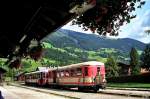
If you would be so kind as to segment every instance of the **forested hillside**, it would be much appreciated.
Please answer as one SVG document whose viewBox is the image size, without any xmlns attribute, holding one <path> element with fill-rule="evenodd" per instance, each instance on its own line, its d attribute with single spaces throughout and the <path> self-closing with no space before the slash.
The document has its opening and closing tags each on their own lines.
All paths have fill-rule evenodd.
<svg viewBox="0 0 150 99">
<path fill-rule="evenodd" d="M 91 50 L 95 51 L 100 49 L 103 48 L 112 48 L 126 52 L 130 51 L 131 48 L 134 47 L 139 50 L 143 50 L 146 44 L 143 43 L 139 41 L 128 38 L 118 39 L 112 39 L 101 37 L 97 35 L 91 34 L 87 34 L 73 31 L 69 30 L 67 30 L 61 29 L 57 31 L 48 36 L 44 39 L 43 40 L 43 41 L 48 42 L 52 44 L 56 47 L 60 48 L 67 47 L 74 47 L 79 48 L 85 50 L 91 51 Z"/>
</svg>

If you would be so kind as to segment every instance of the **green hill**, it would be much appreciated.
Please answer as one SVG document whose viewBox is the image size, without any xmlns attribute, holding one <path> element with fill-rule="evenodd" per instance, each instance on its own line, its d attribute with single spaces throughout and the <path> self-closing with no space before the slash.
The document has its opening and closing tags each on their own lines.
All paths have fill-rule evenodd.
<svg viewBox="0 0 150 99">
<path fill-rule="evenodd" d="M 51 43 L 52 45 L 59 48 L 70 47 L 80 48 L 81 49 L 91 51 L 91 50 L 94 51 L 98 50 L 102 48 L 113 48 L 121 51 L 128 52 L 129 52 L 132 47 L 134 47 L 139 50 L 143 50 L 144 49 L 146 44 L 143 43 L 139 41 L 128 38 L 118 39 L 113 39 L 101 37 L 97 35 L 91 34 L 87 34 L 73 31 L 69 30 L 67 30 L 61 29 L 57 31 L 48 36 L 44 39 L 43 40 L 43 41 Z"/>
</svg>

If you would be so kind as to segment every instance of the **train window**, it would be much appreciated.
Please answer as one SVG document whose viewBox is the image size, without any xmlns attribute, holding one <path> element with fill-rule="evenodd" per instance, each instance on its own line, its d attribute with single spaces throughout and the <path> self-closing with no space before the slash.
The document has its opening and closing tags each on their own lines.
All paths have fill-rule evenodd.
<svg viewBox="0 0 150 99">
<path fill-rule="evenodd" d="M 50 77 L 49 76 L 47 72 L 46 74 L 46 78 Z"/>
<path fill-rule="evenodd" d="M 35 76 L 36 80 L 38 78 L 38 74 L 36 74 Z"/>
<path fill-rule="evenodd" d="M 29 78 L 32 79 L 32 76 L 30 74 Z"/>
<path fill-rule="evenodd" d="M 41 78 L 41 74 L 37 74 L 39 75 L 39 78 Z"/>
<path fill-rule="evenodd" d="M 97 75 L 100 75 L 100 67 L 97 67 Z"/>
<path fill-rule="evenodd" d="M 59 72 L 57 72 L 57 77 L 60 77 Z"/>
<path fill-rule="evenodd" d="M 97 67 L 97 72 L 100 72 L 100 67 Z"/>
<path fill-rule="evenodd" d="M 42 77 L 45 78 L 45 73 L 42 73 Z"/>
<path fill-rule="evenodd" d="M 33 76 L 33 79 L 35 79 L 35 73 Z"/>
<path fill-rule="evenodd" d="M 36 74 L 36 79 L 38 79 L 38 74 Z"/>
<path fill-rule="evenodd" d="M 35 74 L 35 79 L 37 79 L 37 75 L 39 74 Z"/>
<path fill-rule="evenodd" d="M 77 75 L 78 76 L 82 75 L 82 69 L 81 68 L 77 68 L 76 76 Z"/>
<path fill-rule="evenodd" d="M 38 78 L 38 74 L 36 74 L 36 80 Z"/>
<path fill-rule="evenodd" d="M 35 73 L 33 76 L 33 79 L 35 79 Z"/>
<path fill-rule="evenodd" d="M 61 71 L 60 73 L 61 77 L 64 77 L 64 71 Z"/>
<path fill-rule="evenodd" d="M 70 75 L 73 76 L 75 75 L 74 71 L 75 72 L 73 69 L 70 71 Z"/>
<path fill-rule="evenodd" d="M 38 73 L 37 75 L 37 79 L 40 78 Z"/>
<path fill-rule="evenodd" d="M 49 76 L 51 79 L 51 72 L 49 72 Z"/>
<path fill-rule="evenodd" d="M 27 75 L 24 77 L 27 79 L 29 79 L 29 76 Z"/>
<path fill-rule="evenodd" d="M 67 69 L 65 72 L 65 76 L 68 77 L 69 75 L 69 71 Z"/>
<path fill-rule="evenodd" d="M 88 77 L 88 67 L 83 68 L 85 69 L 85 73 L 84 71 L 86 77 L 87 75 Z"/>
<path fill-rule="evenodd" d="M 38 74 L 35 74 L 34 77 L 34 79 L 36 79 L 36 75 Z"/>
</svg>

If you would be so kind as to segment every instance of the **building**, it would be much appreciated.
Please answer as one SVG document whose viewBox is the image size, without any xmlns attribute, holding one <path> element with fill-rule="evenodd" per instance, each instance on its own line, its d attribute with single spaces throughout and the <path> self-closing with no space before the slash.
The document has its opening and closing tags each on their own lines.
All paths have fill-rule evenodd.
<svg viewBox="0 0 150 99">
<path fill-rule="evenodd" d="M 119 72 L 119 76 L 127 76 L 131 75 L 131 71 L 130 66 L 129 64 L 126 64 L 122 62 L 118 62 L 118 65 L 120 68 Z"/>
</svg>

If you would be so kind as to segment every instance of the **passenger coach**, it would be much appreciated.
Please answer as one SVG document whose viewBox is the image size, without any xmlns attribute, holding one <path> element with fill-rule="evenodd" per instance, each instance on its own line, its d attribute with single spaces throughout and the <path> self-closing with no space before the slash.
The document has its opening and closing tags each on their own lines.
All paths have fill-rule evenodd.
<svg viewBox="0 0 150 99">
<path fill-rule="evenodd" d="M 35 85 L 40 86 L 48 84 L 47 83 L 47 78 L 48 70 L 44 70 L 46 71 L 38 71 L 27 73 L 25 75 L 25 84 L 30 85 Z"/>
<path fill-rule="evenodd" d="M 42 73 L 43 74 L 44 73 L 45 76 L 37 76 L 36 80 L 37 79 L 41 79 L 45 80 L 40 82 L 45 82 L 40 85 L 44 85 L 43 84 L 50 86 L 51 87 L 57 87 L 61 88 L 62 87 L 66 87 L 71 88 L 76 87 L 79 89 L 77 90 L 82 90 L 91 89 L 95 91 L 98 91 L 100 87 L 101 88 L 104 89 L 106 86 L 105 72 L 105 68 L 104 63 L 99 62 L 95 61 L 88 61 L 90 62 L 86 62 L 75 64 L 65 66 L 56 68 L 54 69 L 49 69 L 48 72 L 43 72 Z M 30 78 L 26 77 L 26 83 L 28 83 Z M 26 75 L 32 75 L 35 73 L 29 73 Z M 41 72 L 36 72 L 38 73 L 35 74 L 37 75 L 41 74 Z M 36 81 L 38 85 L 39 85 L 38 81 L 40 80 Z"/>
</svg>

